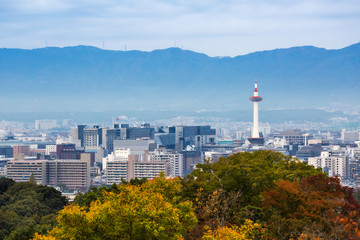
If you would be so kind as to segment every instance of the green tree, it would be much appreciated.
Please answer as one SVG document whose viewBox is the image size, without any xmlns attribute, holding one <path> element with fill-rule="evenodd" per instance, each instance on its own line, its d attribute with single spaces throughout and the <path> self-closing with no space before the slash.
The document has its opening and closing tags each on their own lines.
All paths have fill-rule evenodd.
<svg viewBox="0 0 360 240">
<path fill-rule="evenodd" d="M 69 202 L 57 190 L 51 187 L 36 184 L 28 182 L 20 183 L 16 183 L 10 179 L 0 179 L 0 187 L 3 191 L 0 195 L 0 239 L 15 239 L 19 240 L 24 239 L 29 239 L 33 236 L 35 232 L 45 233 L 56 225 L 56 213 L 64 207 Z"/>
<path fill-rule="evenodd" d="M 35 184 L 37 183 L 36 179 L 33 173 L 32 172 L 29 178 L 29 181 L 30 183 Z"/>
<path fill-rule="evenodd" d="M 202 189 L 204 200 L 211 194 L 218 189 L 222 189 L 228 192 L 241 192 L 241 196 L 240 200 L 243 207 L 249 205 L 256 206 L 260 206 L 262 197 L 261 194 L 264 190 L 275 185 L 276 182 L 282 179 L 292 181 L 301 179 L 305 177 L 322 173 L 320 169 L 316 169 L 297 159 L 282 154 L 278 152 L 261 150 L 261 151 L 237 153 L 225 158 L 220 158 L 217 162 L 213 163 L 207 162 L 203 164 L 198 164 L 194 171 L 183 179 L 183 198 L 194 200 L 195 196 L 200 188 Z"/>
<path fill-rule="evenodd" d="M 0 195 L 7 191 L 11 186 L 15 184 L 15 181 L 9 178 L 1 177 L 0 180 Z"/>
</svg>

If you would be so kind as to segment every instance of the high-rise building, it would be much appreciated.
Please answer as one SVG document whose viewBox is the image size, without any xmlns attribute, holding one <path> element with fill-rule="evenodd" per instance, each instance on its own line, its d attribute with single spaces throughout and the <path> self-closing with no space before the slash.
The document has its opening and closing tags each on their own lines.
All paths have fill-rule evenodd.
<svg viewBox="0 0 360 240">
<path fill-rule="evenodd" d="M 147 153 L 147 157 L 148 161 L 154 162 L 157 161 L 164 161 L 168 163 L 169 167 L 169 172 L 166 172 L 167 176 L 171 177 L 175 177 L 179 176 L 182 177 L 184 172 L 183 167 L 184 169 L 184 158 L 182 154 L 178 153 L 163 152 L 163 151 L 156 150 L 156 151 Z"/>
<path fill-rule="evenodd" d="M 154 139 L 154 137 L 155 129 L 150 127 L 150 124 L 143 124 L 142 127 L 130 127 L 126 128 L 126 139 L 131 140 L 150 139 Z"/>
<path fill-rule="evenodd" d="M 344 152 L 343 154 L 338 154 L 338 152 L 326 151 L 322 151 L 320 157 L 309 157 L 308 160 L 308 164 L 314 166 L 315 168 L 319 168 L 319 167 L 323 169 L 323 171 L 328 173 L 329 177 L 339 176 L 343 179 L 345 179 L 349 178 L 350 174 L 349 159 Z"/>
<path fill-rule="evenodd" d="M 3 156 L 7 158 L 12 158 L 13 156 L 13 147 L 4 145 L 5 146 L 0 146 L 0 156 Z"/>
<path fill-rule="evenodd" d="M 95 126 L 92 128 L 84 128 L 83 131 L 83 145 L 84 147 L 91 146 L 89 147 L 97 146 L 101 146 L 102 144 L 102 130 L 99 126 Z"/>
<path fill-rule="evenodd" d="M 183 171 L 183 176 L 187 176 L 186 175 L 191 173 L 196 165 L 197 164 L 202 162 L 203 160 L 201 151 L 189 150 L 184 150 L 186 151 L 181 151 L 181 155 L 182 154 L 184 158 Z"/>
<path fill-rule="evenodd" d="M 216 130 L 211 128 L 210 126 L 172 126 L 174 127 L 169 127 L 168 132 L 159 134 L 156 137 L 158 145 L 167 149 L 173 149 L 177 151 L 182 151 L 188 146 L 194 147 L 198 150 L 201 150 L 201 147 L 205 145 L 214 145 L 216 136 Z"/>
</svg>

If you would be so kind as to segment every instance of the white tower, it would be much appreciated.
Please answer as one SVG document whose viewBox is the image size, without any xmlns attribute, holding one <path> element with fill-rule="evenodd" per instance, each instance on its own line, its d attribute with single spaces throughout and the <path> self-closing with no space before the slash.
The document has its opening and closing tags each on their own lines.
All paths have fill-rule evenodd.
<svg viewBox="0 0 360 240">
<path fill-rule="evenodd" d="M 257 82 L 255 82 L 255 86 L 254 95 L 248 99 L 253 102 L 253 122 L 252 137 L 247 139 L 253 144 L 263 144 L 264 142 L 264 138 L 259 136 L 259 129 L 258 108 L 258 104 L 263 98 L 258 95 L 257 84 Z"/>
</svg>

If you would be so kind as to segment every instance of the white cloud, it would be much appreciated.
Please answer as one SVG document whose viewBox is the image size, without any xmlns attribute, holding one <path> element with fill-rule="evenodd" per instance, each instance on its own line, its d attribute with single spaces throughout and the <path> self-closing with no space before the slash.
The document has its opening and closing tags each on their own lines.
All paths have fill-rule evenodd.
<svg viewBox="0 0 360 240">
<path fill-rule="evenodd" d="M 275 1 L 261 0 L 248 1 L 224 0 L 191 1 L 179 0 L 104 0 L 100 1 L 90 0 L 0 0 L 0 47 L 13 47 L 30 48 L 43 46 L 46 40 L 52 45 L 61 46 L 83 44 L 93 44 L 100 47 L 103 40 L 108 48 L 123 49 L 125 44 L 131 49 L 151 50 L 173 46 L 176 39 L 178 46 L 183 46 L 188 49 L 204 52 L 210 55 L 228 55 L 232 56 L 259 50 L 300 45 L 314 45 L 330 48 L 340 48 L 352 43 L 360 41 L 360 0 L 316 0 L 279 0 Z"/>
</svg>

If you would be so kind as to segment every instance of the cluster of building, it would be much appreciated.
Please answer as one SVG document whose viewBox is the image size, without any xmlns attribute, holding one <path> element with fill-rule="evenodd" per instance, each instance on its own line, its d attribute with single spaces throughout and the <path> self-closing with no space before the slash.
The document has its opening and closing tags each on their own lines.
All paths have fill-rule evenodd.
<svg viewBox="0 0 360 240">
<path fill-rule="evenodd" d="M 203 126 L 160 126 L 154 127 L 147 123 L 134 127 L 127 123 L 120 124 L 116 122 L 110 127 L 81 125 L 71 128 L 71 138 L 62 138 L 55 142 L 14 142 L 8 145 L 9 141 L 0 144 L 0 175 L 5 175 L 17 181 L 28 181 L 31 175 L 35 176 L 36 181 L 42 184 L 54 186 L 64 185 L 69 189 L 87 190 L 91 185 L 108 185 L 136 178 L 153 178 L 163 172 L 169 177 L 182 177 L 192 172 L 195 166 L 207 159 L 214 161 L 238 152 L 255 151 L 262 149 L 277 151 L 287 155 L 293 156 L 315 167 L 320 168 L 330 176 L 339 176 L 344 184 L 351 185 L 356 187 L 360 186 L 360 131 L 309 131 L 305 132 L 299 129 L 292 129 L 272 130 L 269 125 L 259 126 L 258 104 L 263 99 L 259 96 L 256 82 L 254 94 L 250 99 L 254 104 L 254 119 L 251 131 L 238 132 L 231 138 L 222 136 L 229 136 L 226 129 L 214 129 L 207 125 Z M 36 121 L 35 128 L 40 129 L 46 129 L 57 126 L 58 122 L 49 120 Z M 73 125 L 72 121 L 64 120 L 62 125 Z"/>
<path fill-rule="evenodd" d="M 63 183 L 70 189 L 87 189 L 92 184 L 108 184 L 119 183 L 123 179 L 128 181 L 134 178 L 153 178 L 163 172 L 169 177 L 181 177 L 191 172 L 196 164 L 202 161 L 204 156 L 203 147 L 214 145 L 215 141 L 216 130 L 208 126 L 151 127 L 150 124 L 143 124 L 139 127 L 131 127 L 127 124 L 115 124 L 110 129 L 96 126 L 79 125 L 71 130 L 71 140 L 67 143 L 55 144 L 50 142 L 46 143 L 19 144 L 0 146 L 0 161 L 5 167 L 0 168 L 3 174 L 18 181 L 28 181 L 32 174 L 39 183 L 56 186 Z"/>
</svg>

